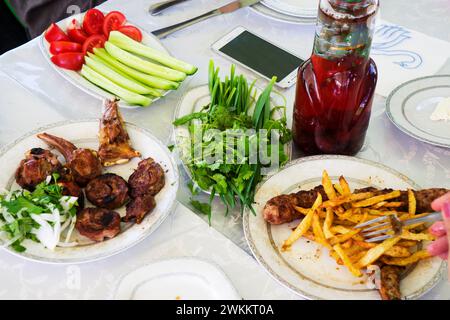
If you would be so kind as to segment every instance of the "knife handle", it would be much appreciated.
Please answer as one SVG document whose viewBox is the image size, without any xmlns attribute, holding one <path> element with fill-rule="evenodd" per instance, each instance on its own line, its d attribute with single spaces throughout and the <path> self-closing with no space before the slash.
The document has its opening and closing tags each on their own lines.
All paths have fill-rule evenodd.
<svg viewBox="0 0 450 320">
<path fill-rule="evenodd" d="M 220 11 L 216 9 L 199 16 L 182 22 L 174 25 L 157 30 L 156 30 L 151 33 L 160 39 L 164 38 L 171 34 L 202 21 L 206 20 L 210 18 L 221 14 L 221 12 Z"/>
<path fill-rule="evenodd" d="M 188 0 L 167 0 L 169 1 L 165 1 L 157 3 L 153 5 L 149 8 L 149 11 L 151 15 L 157 15 L 161 13 L 163 11 L 173 6 L 186 1 Z"/>
</svg>

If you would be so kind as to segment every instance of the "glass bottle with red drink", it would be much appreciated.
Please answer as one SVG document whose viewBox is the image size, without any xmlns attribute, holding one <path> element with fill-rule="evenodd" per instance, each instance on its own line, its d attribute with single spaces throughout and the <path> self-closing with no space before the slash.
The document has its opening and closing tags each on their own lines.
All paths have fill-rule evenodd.
<svg viewBox="0 0 450 320">
<path fill-rule="evenodd" d="M 320 0 L 319 10 L 314 47 L 312 55 L 299 69 L 296 96 L 294 107 L 293 124 L 294 141 L 302 153 L 306 155 L 321 154 L 335 154 L 354 155 L 362 148 L 365 138 L 370 119 L 371 109 L 377 81 L 377 69 L 375 63 L 370 57 L 370 50 L 375 27 L 375 18 L 378 11 L 379 4 L 378 0 Z"/>
</svg>

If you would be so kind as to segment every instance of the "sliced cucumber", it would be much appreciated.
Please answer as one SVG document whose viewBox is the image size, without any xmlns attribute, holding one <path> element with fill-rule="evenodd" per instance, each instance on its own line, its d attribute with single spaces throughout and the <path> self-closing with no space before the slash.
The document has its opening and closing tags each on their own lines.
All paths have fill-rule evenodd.
<svg viewBox="0 0 450 320">
<path fill-rule="evenodd" d="M 121 87 L 95 71 L 85 64 L 82 68 L 81 73 L 85 78 L 94 84 L 117 96 L 122 99 L 128 103 L 137 105 L 146 106 L 150 105 L 152 103 L 152 99 L 139 94 L 137 94 Z"/>
<path fill-rule="evenodd" d="M 108 53 L 113 57 L 126 65 L 135 69 L 142 72 L 169 80 L 176 81 L 182 81 L 186 78 L 186 74 L 182 72 L 175 70 L 147 61 L 132 54 L 120 48 L 108 41 L 105 44 L 105 48 Z"/>
<path fill-rule="evenodd" d="M 146 74 L 129 67 L 122 63 L 117 60 L 110 55 L 108 53 L 105 49 L 101 48 L 94 48 L 95 57 L 100 59 L 111 67 L 113 67 L 118 70 L 139 81 L 151 87 L 166 90 L 170 90 L 179 88 L 179 83 Z"/>
<path fill-rule="evenodd" d="M 120 48 L 132 53 L 151 59 L 171 68 L 185 73 L 191 75 L 197 72 L 198 68 L 190 64 L 177 59 L 167 54 L 154 49 L 140 43 L 122 33 L 118 31 L 112 31 L 109 36 L 109 41 Z"/>
<path fill-rule="evenodd" d="M 135 93 L 144 95 L 149 94 L 156 96 L 162 96 L 159 92 L 154 89 L 144 86 L 140 84 L 135 80 L 131 80 L 130 78 L 123 76 L 111 68 L 101 62 L 95 60 L 87 56 L 86 55 L 85 60 L 86 65 L 88 66 L 101 75 L 105 77 L 120 86 Z"/>
</svg>

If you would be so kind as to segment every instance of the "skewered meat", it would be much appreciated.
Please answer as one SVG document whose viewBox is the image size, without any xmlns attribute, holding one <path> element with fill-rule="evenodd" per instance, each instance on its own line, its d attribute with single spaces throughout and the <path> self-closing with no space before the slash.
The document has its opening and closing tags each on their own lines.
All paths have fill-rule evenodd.
<svg viewBox="0 0 450 320">
<path fill-rule="evenodd" d="M 77 210 L 78 212 L 83 209 L 85 204 L 83 191 L 82 190 L 75 182 L 71 181 L 58 181 L 58 185 L 62 187 L 62 194 L 66 196 L 78 197 L 78 206 Z"/>
<path fill-rule="evenodd" d="M 76 224 L 76 228 L 80 234 L 94 241 L 100 242 L 106 239 L 109 239 L 114 237 L 120 233 L 120 215 L 116 212 L 101 208 L 85 208 L 78 214 Z"/>
<path fill-rule="evenodd" d="M 161 166 L 157 163 L 151 158 L 143 160 L 138 164 L 138 167 L 129 178 L 128 183 L 131 189 L 131 193 L 130 194 L 132 198 L 143 196 L 149 194 L 154 196 L 164 187 L 165 183 L 165 179 L 164 172 Z"/>
<path fill-rule="evenodd" d="M 90 202 L 95 205 L 95 206 L 112 210 L 112 209 L 116 209 L 124 205 L 129 199 L 128 193 L 129 189 L 126 181 L 121 177 L 115 174 L 109 173 L 98 176 L 93 179 L 87 184 L 86 189 L 86 195 Z"/>
<path fill-rule="evenodd" d="M 134 150 L 130 145 L 130 139 L 125 127 L 124 122 L 118 110 L 117 100 L 105 100 L 104 111 L 102 119 L 100 123 L 100 131 L 99 135 L 100 145 L 98 153 L 103 166 L 111 166 L 117 164 L 122 164 L 127 162 L 134 157 L 140 157 L 140 153 Z"/>
<path fill-rule="evenodd" d="M 324 201 L 328 200 L 322 186 L 318 186 L 312 190 L 295 193 L 287 195 L 280 195 L 269 200 L 266 204 L 263 211 L 264 219 L 268 222 L 276 225 L 290 222 L 303 216 L 295 210 L 294 206 L 309 208 L 312 206 L 317 196 L 318 192 L 320 192 Z M 432 211 L 431 202 L 450 191 L 450 190 L 442 188 L 436 188 L 434 189 L 427 189 L 416 191 L 414 191 L 417 203 L 417 212 L 421 213 L 430 212 Z M 403 202 L 403 206 L 396 208 L 400 211 L 408 211 L 408 198 L 407 191 L 402 191 L 400 197 L 394 201 Z M 374 192 L 375 195 L 384 194 L 393 191 L 392 189 L 388 189 L 378 190 L 374 188 L 365 188 L 363 189 L 355 190 L 355 193 L 370 192 L 368 191 Z"/>
<path fill-rule="evenodd" d="M 402 270 L 402 268 L 395 266 L 391 266 L 388 265 L 381 267 L 381 276 L 380 287 L 379 291 L 381 296 L 383 300 L 401 300 L 400 283 L 400 277 Z"/>
<path fill-rule="evenodd" d="M 80 186 L 84 186 L 92 179 L 100 175 L 102 171 L 102 167 L 96 151 L 89 149 L 78 148 L 70 142 L 58 137 L 46 133 L 42 133 L 37 136 L 51 146 L 54 147 L 61 152 L 66 160 L 74 179 Z"/>
<path fill-rule="evenodd" d="M 25 158 L 20 163 L 15 173 L 16 182 L 23 188 L 32 191 L 37 185 L 45 180 L 48 175 L 50 175 L 59 169 L 61 165 L 56 156 L 48 150 L 40 148 L 34 148 L 26 153 Z"/>
<path fill-rule="evenodd" d="M 156 207 L 156 203 L 154 197 L 149 194 L 143 196 L 139 196 L 133 199 L 127 204 L 126 211 L 126 215 L 123 219 L 123 221 L 128 222 L 135 220 L 137 224 L 140 224 L 145 216 L 149 213 Z"/>
</svg>

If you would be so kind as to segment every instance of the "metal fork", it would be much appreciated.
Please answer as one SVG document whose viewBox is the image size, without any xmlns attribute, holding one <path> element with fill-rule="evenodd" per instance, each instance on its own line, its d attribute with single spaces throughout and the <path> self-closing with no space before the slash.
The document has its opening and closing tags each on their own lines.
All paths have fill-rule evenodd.
<svg viewBox="0 0 450 320">
<path fill-rule="evenodd" d="M 399 235 L 403 232 L 403 227 L 415 224 L 428 222 L 430 223 L 442 220 L 442 214 L 438 211 L 422 217 L 414 218 L 402 221 L 398 218 L 396 214 L 388 215 L 373 219 L 355 226 L 354 229 L 362 229 L 361 234 L 365 239 L 366 242 L 376 242 L 385 240 Z"/>
</svg>

